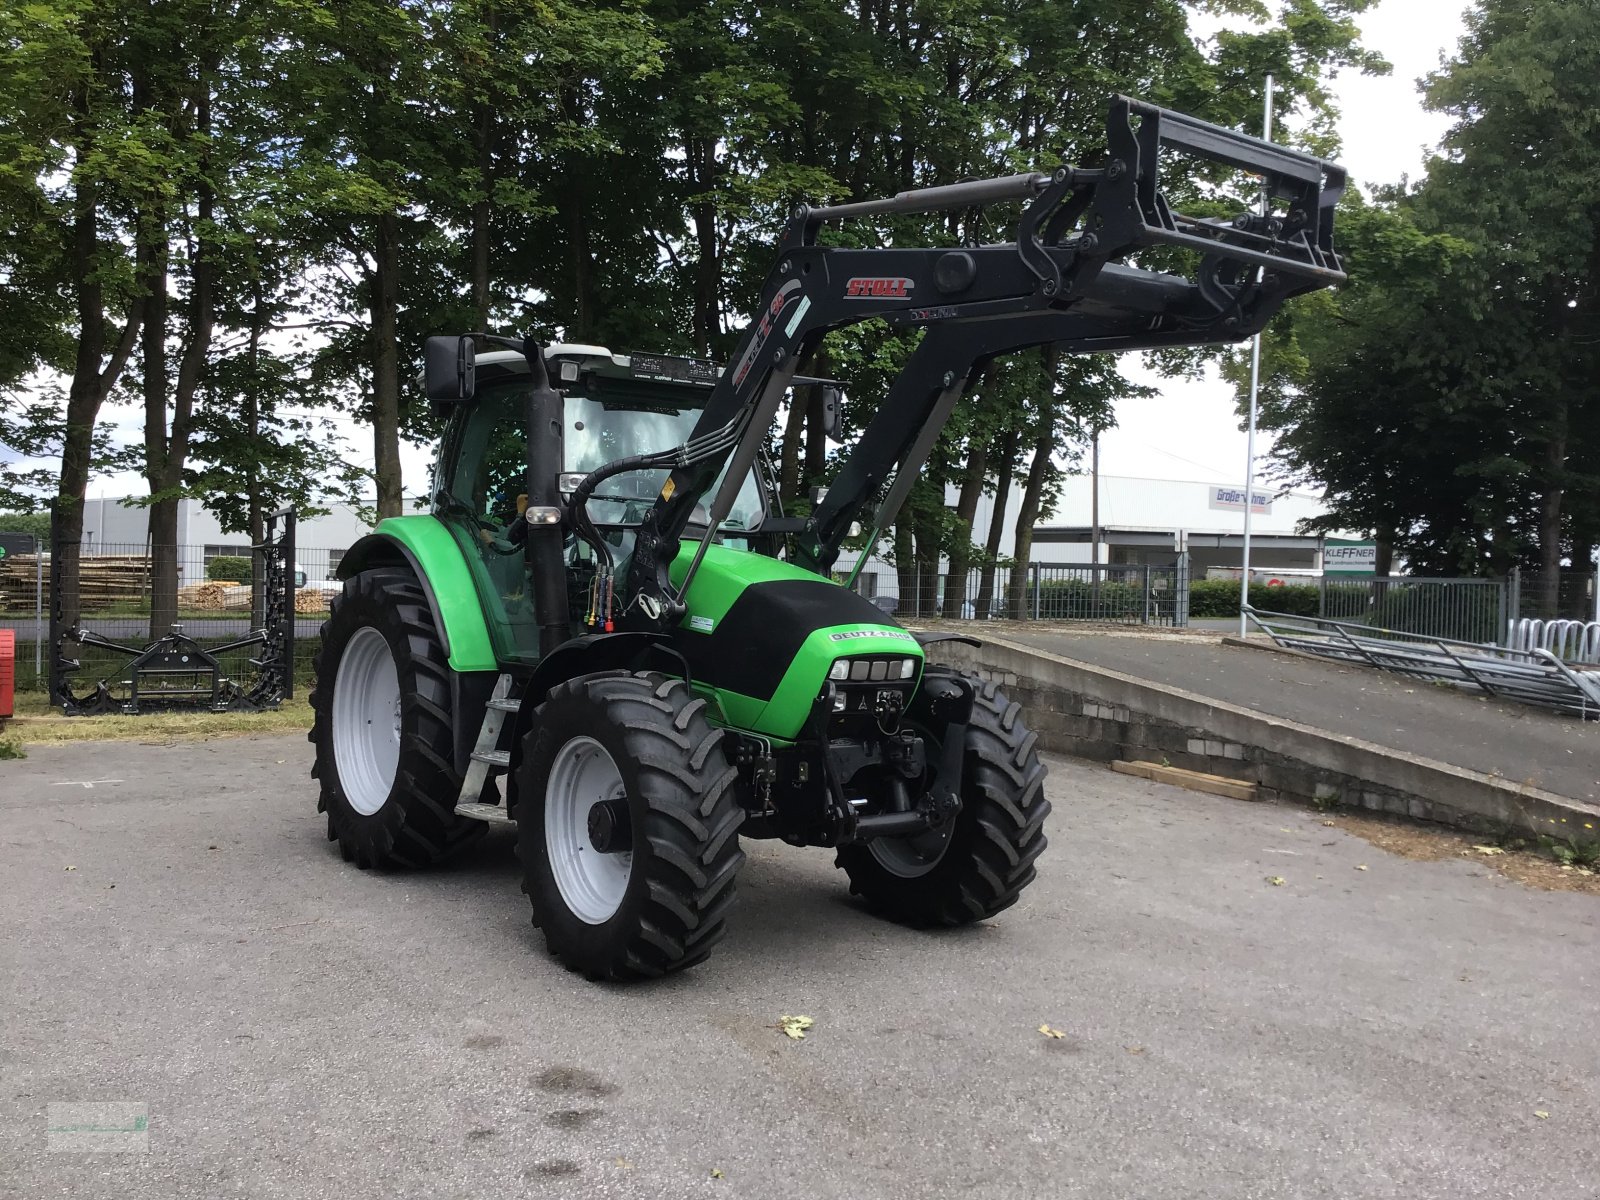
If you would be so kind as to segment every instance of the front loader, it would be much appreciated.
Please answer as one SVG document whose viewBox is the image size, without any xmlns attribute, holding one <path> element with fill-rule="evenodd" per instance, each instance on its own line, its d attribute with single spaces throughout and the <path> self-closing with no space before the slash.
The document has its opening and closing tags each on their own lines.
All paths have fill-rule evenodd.
<svg viewBox="0 0 1600 1200">
<path fill-rule="evenodd" d="M 340 560 L 344 588 L 322 630 L 311 736 L 329 836 L 361 868 L 420 866 L 439 861 L 492 823 L 514 823 L 524 887 L 551 951 L 568 967 L 600 980 L 651 977 L 701 961 L 723 934 L 747 837 L 834 848 L 853 890 L 875 909 L 909 924 L 950 926 L 990 917 L 1016 902 L 1045 846 L 1044 770 L 1019 707 L 994 685 L 926 660 L 927 644 L 830 575 L 851 528 L 866 528 L 869 547 L 892 522 L 967 385 L 996 357 L 1038 345 L 1084 354 L 1235 341 L 1259 331 L 1289 297 L 1343 280 L 1331 233 L 1343 170 L 1301 154 L 1120 96 L 1110 103 L 1106 165 L 975 181 L 793 213 L 752 321 L 728 366 L 481 334 L 428 339 L 425 378 L 429 399 L 449 410 L 428 514 L 387 519 Z M 869 318 L 927 329 L 813 512 L 802 518 L 783 515 L 761 451 L 779 405 L 828 331 Z M 835 248 L 818 243 L 824 225 L 896 213 L 950 212 L 1021 200 L 1014 241 L 944 247 Z M 1268 205 L 1227 220 L 1189 218 L 1167 204 L 1158 175 L 1169 150 L 1261 175 Z M 1179 275 L 1140 260 L 1190 263 Z"/>
</svg>

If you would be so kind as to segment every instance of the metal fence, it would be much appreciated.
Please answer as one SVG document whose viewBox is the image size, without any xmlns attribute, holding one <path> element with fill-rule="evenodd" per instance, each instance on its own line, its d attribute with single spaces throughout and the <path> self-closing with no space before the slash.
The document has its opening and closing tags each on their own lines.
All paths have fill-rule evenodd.
<svg viewBox="0 0 1600 1200">
<path fill-rule="evenodd" d="M 1600 621 L 1600 580 L 1597 576 L 1597 568 L 1592 566 L 1586 569 L 1570 569 L 1557 572 L 1554 578 L 1544 573 L 1513 570 L 1510 577 L 1511 593 L 1511 617 L 1513 621 L 1522 619 L 1582 621 Z"/>
<path fill-rule="evenodd" d="M 177 547 L 178 581 L 177 625 L 206 648 L 236 641 L 264 623 L 259 572 L 248 543 Z M 151 628 L 152 553 L 146 544 L 85 544 L 80 557 L 81 628 L 126 645 L 142 645 L 171 630 Z M 34 555 L 9 555 L 0 566 L 0 627 L 13 630 L 16 637 L 16 685 L 19 691 L 46 691 L 49 662 L 48 631 L 51 608 L 49 554 L 45 554 L 42 573 Z M 341 587 L 333 577 L 344 549 L 297 548 L 296 554 L 295 678 L 298 690 L 309 685 L 320 626 L 326 615 L 329 595 Z M 85 647 L 79 657 L 83 681 L 109 678 L 126 663 L 125 657 Z M 251 674 L 250 650 L 222 656 L 223 668 L 239 679 Z"/>
<path fill-rule="evenodd" d="M 1319 618 L 1425 636 L 1477 643 L 1499 643 L 1504 636 L 1510 614 L 1509 585 L 1504 579 L 1389 576 L 1353 577 L 1322 577 L 1319 581 Z"/>
<path fill-rule="evenodd" d="M 1043 563 L 978 565 L 954 576 L 947 572 L 910 573 L 904 582 L 897 571 L 863 570 L 856 589 L 899 618 L 941 618 L 957 620 L 1071 620 L 1173 626 L 1188 624 L 1188 572 L 1186 560 L 1165 566 Z"/>
</svg>

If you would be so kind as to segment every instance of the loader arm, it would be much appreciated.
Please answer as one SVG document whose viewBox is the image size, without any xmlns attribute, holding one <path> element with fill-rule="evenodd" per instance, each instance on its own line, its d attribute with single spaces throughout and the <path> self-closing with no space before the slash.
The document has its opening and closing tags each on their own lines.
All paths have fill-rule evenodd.
<svg viewBox="0 0 1600 1200">
<path fill-rule="evenodd" d="M 727 467 L 723 483 L 709 505 L 711 530 L 725 518 L 796 372 L 830 330 L 871 318 L 930 327 L 805 529 L 795 539 L 795 556 L 814 570 L 830 567 L 850 523 L 893 477 L 874 520 L 880 529 L 891 521 L 969 380 L 993 357 L 1047 343 L 1073 354 L 1236 341 L 1259 331 L 1288 298 L 1345 279 L 1332 245 L 1333 212 L 1346 178 L 1337 165 L 1125 97 L 1109 103 L 1107 164 L 1098 170 L 1070 167 L 906 192 L 881 200 L 796 210 L 785 229 L 761 301 L 639 533 L 622 594 L 626 626 L 661 629 L 682 619 L 683 598 L 711 539 L 705 537 L 676 588 L 668 574 L 695 506 Z M 970 246 L 855 249 L 817 245 L 817 234 L 825 222 L 886 214 L 961 210 L 1014 199 L 1025 201 L 1013 242 Z M 1222 221 L 1193 219 L 1171 209 L 1158 184 L 1166 148 L 1262 175 L 1268 210 Z M 1193 280 L 1118 261 L 1160 244 L 1200 252 Z"/>
</svg>

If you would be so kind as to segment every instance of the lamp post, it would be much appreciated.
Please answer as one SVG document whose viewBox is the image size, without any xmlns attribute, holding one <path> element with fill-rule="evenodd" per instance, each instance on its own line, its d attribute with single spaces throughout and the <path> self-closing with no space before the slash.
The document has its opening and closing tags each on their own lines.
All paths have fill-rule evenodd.
<svg viewBox="0 0 1600 1200">
<path fill-rule="evenodd" d="M 1253 502 L 1253 484 L 1259 379 L 1262 334 L 1258 331 L 1252 340 L 1247 437 L 1247 465 L 1245 474 L 1239 631 L 1241 637 L 1246 635 L 1247 619 L 1245 613 L 1249 600 L 1251 538 L 1251 521 Z M 1271 134 L 1274 84 L 1273 75 L 1266 76 L 1263 122 L 1263 140 L 1270 140 Z M 1263 215 L 1270 213 L 1271 196 L 1263 189 Z"/>
</svg>

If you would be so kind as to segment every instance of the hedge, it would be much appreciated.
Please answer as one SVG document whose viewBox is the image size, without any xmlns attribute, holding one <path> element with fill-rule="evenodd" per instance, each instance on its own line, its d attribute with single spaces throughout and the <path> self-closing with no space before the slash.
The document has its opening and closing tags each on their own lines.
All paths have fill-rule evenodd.
<svg viewBox="0 0 1600 1200">
<path fill-rule="evenodd" d="M 249 584 L 252 578 L 252 563 L 250 557 L 222 555 L 213 558 L 207 563 L 206 572 L 207 580 Z"/>
<path fill-rule="evenodd" d="M 1192 580 L 1189 590 L 1189 614 L 1191 618 L 1222 618 L 1239 616 L 1240 603 L 1240 581 L 1232 579 Z M 1251 589 L 1251 605 L 1259 609 L 1306 617 L 1319 616 L 1319 588 L 1315 585 L 1295 584 L 1269 587 L 1255 582 Z"/>
</svg>

